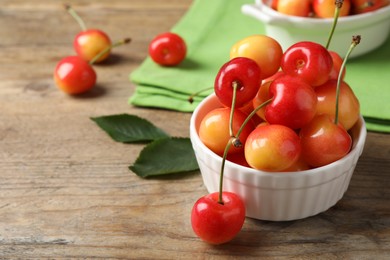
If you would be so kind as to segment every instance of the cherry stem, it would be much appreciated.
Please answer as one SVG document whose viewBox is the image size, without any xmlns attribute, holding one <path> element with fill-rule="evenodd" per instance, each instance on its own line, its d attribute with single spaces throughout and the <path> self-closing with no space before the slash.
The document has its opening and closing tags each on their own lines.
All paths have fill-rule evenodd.
<svg viewBox="0 0 390 260">
<path fill-rule="evenodd" d="M 343 4 L 343 0 L 336 0 L 335 3 L 336 8 L 335 9 L 334 18 L 331 30 L 326 44 L 326 49 L 328 49 L 331 41 L 333 37 L 334 31 L 335 31 L 338 20 L 339 15 L 340 11 L 341 8 Z"/>
<path fill-rule="evenodd" d="M 82 19 L 72 7 L 68 4 L 64 4 L 65 9 L 66 9 L 71 16 L 77 21 L 80 26 L 82 30 L 83 31 L 87 30 L 87 28 L 83 20 Z"/>
<path fill-rule="evenodd" d="M 361 37 L 362 36 L 358 35 L 352 37 L 352 41 L 348 51 L 346 55 L 340 68 L 340 69 L 337 81 L 336 94 L 336 99 L 335 104 L 336 102 L 335 115 L 335 119 L 334 123 L 337 124 L 338 124 L 339 116 L 338 118 L 339 112 L 339 98 L 340 86 L 341 84 L 343 71 L 346 65 L 346 63 L 351 53 L 356 46 L 360 43 Z"/>
<path fill-rule="evenodd" d="M 94 58 L 90 60 L 89 64 L 91 65 L 93 64 L 99 59 L 113 48 L 121 45 L 126 44 L 131 42 L 131 40 L 130 38 L 126 38 L 124 39 L 119 41 L 107 47 L 97 54 Z"/>
<path fill-rule="evenodd" d="M 208 91 L 214 88 L 215 87 L 207 87 L 209 88 L 205 88 L 200 90 L 196 92 L 191 94 L 188 98 L 188 102 L 192 104 L 194 101 L 194 97 L 197 96 L 206 91 Z"/>
<path fill-rule="evenodd" d="M 229 149 L 233 142 L 234 137 L 233 126 L 234 111 L 236 102 L 238 83 L 235 81 L 232 82 L 233 94 L 231 108 L 229 120 L 229 132 L 230 138 L 226 146 L 225 147 L 222 160 L 220 176 L 219 194 L 218 203 L 222 204 L 223 206 L 222 192 L 223 194 L 223 176 L 225 163 Z"/>
</svg>

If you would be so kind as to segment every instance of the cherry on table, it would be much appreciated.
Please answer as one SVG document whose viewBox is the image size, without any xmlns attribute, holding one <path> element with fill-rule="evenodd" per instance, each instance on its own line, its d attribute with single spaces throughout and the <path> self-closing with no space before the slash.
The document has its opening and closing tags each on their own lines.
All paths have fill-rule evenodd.
<svg viewBox="0 0 390 260">
<path fill-rule="evenodd" d="M 245 205 L 239 196 L 234 193 L 226 191 L 222 193 L 222 203 L 219 202 L 219 192 L 212 193 L 204 196 L 197 200 L 192 209 L 191 216 L 191 221 L 192 227 L 196 235 L 206 242 L 217 245 L 231 241 L 241 229 L 245 220 Z"/>
<path fill-rule="evenodd" d="M 153 61 L 160 65 L 165 66 L 175 66 L 182 62 L 185 59 L 187 51 L 187 47 L 185 42 L 183 38 L 179 35 L 175 33 L 171 32 L 166 32 L 156 36 L 149 44 L 149 54 Z"/>
<path fill-rule="evenodd" d="M 99 63 L 107 59 L 110 55 L 110 50 L 109 48 L 112 44 L 111 40 L 107 34 L 103 31 L 99 29 L 87 29 L 84 22 L 81 18 L 70 5 L 64 4 L 66 9 L 79 24 L 82 31 L 78 33 L 75 37 L 73 42 L 73 46 L 77 54 L 83 59 L 87 61 L 91 61 L 97 54 L 101 53 L 104 49 L 109 49 L 105 54 L 100 56 L 94 63 Z"/>
</svg>

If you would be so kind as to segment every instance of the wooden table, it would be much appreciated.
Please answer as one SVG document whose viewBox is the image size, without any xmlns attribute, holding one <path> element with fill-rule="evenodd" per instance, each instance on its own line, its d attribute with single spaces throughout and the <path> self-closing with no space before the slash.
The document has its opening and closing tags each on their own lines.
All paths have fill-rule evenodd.
<svg viewBox="0 0 390 260">
<path fill-rule="evenodd" d="M 129 73 L 138 67 L 146 56 L 148 43 L 156 34 L 170 29 L 188 9 L 192 0 L 147 0 L 70 1 L 89 26 L 104 29 L 114 40 L 128 36 L 133 39 L 132 44 L 115 48 L 115 54 L 106 65 L 96 66 L 98 77 L 97 87 L 89 93 L 76 98 L 66 95 L 57 89 L 51 76 L 56 64 L 62 57 L 73 54 L 72 41 L 79 28 L 73 19 L 64 10 L 60 1 L 42 0 L 1 0 L 0 12 L 0 258 L 68 258 L 191 259 L 234 259 L 242 256 L 246 258 L 355 259 L 390 259 L 390 134 L 368 133 L 365 150 L 357 166 L 347 193 L 337 205 L 322 214 L 302 220 L 285 222 L 270 222 L 247 219 L 241 233 L 231 243 L 216 247 L 204 243 L 193 234 L 190 223 L 190 211 L 194 202 L 207 192 L 198 173 L 161 179 L 141 179 L 127 169 L 134 162 L 143 146 L 115 143 L 88 118 L 95 116 L 123 113 L 136 114 L 149 120 L 172 135 L 187 137 L 190 114 L 132 107 L 127 102 L 135 87 L 128 79 Z"/>
</svg>

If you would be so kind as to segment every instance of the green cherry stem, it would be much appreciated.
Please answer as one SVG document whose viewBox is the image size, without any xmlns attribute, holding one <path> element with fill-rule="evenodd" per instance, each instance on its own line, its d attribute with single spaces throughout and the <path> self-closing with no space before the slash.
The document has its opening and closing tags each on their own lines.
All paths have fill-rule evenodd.
<svg viewBox="0 0 390 260">
<path fill-rule="evenodd" d="M 333 37 L 334 31 L 335 31 L 338 20 L 339 15 L 340 11 L 341 8 L 343 4 L 343 0 L 336 0 L 335 3 L 336 8 L 335 9 L 334 18 L 330 33 L 326 44 L 326 49 L 328 49 L 331 41 Z"/>
<path fill-rule="evenodd" d="M 104 55 L 113 48 L 121 45 L 126 44 L 131 42 L 131 40 L 130 38 L 126 38 L 124 39 L 119 41 L 107 47 L 100 52 L 92 59 L 89 62 L 90 65 L 94 64 L 98 59 Z"/>
<path fill-rule="evenodd" d="M 82 19 L 72 7 L 68 4 L 64 4 L 65 9 L 66 9 L 71 16 L 77 21 L 80 26 L 83 32 L 84 31 L 87 29 L 87 28 L 83 20 Z"/>
<path fill-rule="evenodd" d="M 346 65 L 346 63 L 351 53 L 355 47 L 359 44 L 361 40 L 361 36 L 359 35 L 352 37 L 352 41 L 350 46 L 345 57 L 341 66 L 337 81 L 336 92 L 336 99 L 335 104 L 336 102 L 335 113 L 335 119 L 334 123 L 337 124 L 338 124 L 339 106 L 339 97 L 340 87 L 342 79 L 342 73 Z"/>
</svg>

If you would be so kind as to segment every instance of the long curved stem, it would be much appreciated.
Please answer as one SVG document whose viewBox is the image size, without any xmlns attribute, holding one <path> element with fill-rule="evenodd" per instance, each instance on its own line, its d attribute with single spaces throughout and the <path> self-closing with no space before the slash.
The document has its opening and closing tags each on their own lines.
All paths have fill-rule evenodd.
<svg viewBox="0 0 390 260">
<path fill-rule="evenodd" d="M 343 2 L 343 0 L 336 0 L 335 4 L 336 6 L 335 11 L 334 18 L 331 30 L 326 44 L 326 49 L 328 49 L 330 45 L 338 20 L 338 19 Z"/>
<path fill-rule="evenodd" d="M 341 84 L 343 71 L 346 65 L 346 63 L 351 53 L 356 46 L 357 45 L 360 43 L 361 37 L 362 36 L 358 35 L 352 37 L 352 41 L 349 50 L 348 50 L 346 55 L 340 68 L 340 69 L 337 81 L 336 92 L 336 99 L 335 104 L 336 102 L 335 113 L 335 119 L 334 123 L 337 124 L 338 124 L 339 118 L 339 102 L 340 90 L 340 86 Z"/>
<path fill-rule="evenodd" d="M 82 19 L 72 7 L 68 4 L 64 4 L 65 9 L 66 9 L 71 16 L 77 21 L 80 26 L 83 32 L 84 31 L 87 29 L 87 28 L 83 20 Z"/>
</svg>

